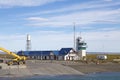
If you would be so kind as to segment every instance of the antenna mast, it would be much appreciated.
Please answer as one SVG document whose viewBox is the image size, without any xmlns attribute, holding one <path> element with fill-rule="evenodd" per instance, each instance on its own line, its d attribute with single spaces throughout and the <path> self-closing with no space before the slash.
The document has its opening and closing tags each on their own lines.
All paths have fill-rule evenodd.
<svg viewBox="0 0 120 80">
<path fill-rule="evenodd" d="M 76 39 L 75 33 L 75 29 L 76 31 L 75 26 L 75 21 L 74 23 L 73 29 L 74 33 L 73 37 L 74 39 L 74 50 L 75 48 L 75 37 Z"/>
</svg>

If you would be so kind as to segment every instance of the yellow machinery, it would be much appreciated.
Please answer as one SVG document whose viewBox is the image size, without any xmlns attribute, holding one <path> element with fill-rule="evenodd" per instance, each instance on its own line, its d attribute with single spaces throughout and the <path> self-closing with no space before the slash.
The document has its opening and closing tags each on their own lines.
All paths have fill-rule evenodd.
<svg viewBox="0 0 120 80">
<path fill-rule="evenodd" d="M 15 59 L 5 62 L 9 65 L 18 64 L 18 65 L 25 64 L 26 57 L 25 56 L 21 56 L 17 55 L 17 54 L 5 49 L 5 48 L 0 47 L 0 50 L 7 53 L 7 54 L 11 55 L 15 57 Z"/>
</svg>

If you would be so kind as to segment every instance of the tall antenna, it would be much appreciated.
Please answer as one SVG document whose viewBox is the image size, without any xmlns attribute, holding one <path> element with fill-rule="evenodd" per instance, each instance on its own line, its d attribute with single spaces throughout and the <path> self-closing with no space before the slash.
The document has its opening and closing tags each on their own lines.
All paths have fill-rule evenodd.
<svg viewBox="0 0 120 80">
<path fill-rule="evenodd" d="M 26 50 L 29 51 L 31 50 L 31 37 L 28 33 L 27 35 L 27 38 L 26 43 L 27 41 L 26 46 Z"/>
<path fill-rule="evenodd" d="M 75 41 L 76 43 L 75 38 L 76 38 L 75 33 L 76 29 L 75 28 L 75 22 L 72 24 L 74 24 L 73 28 L 74 34 L 73 36 L 74 40 L 74 50 L 75 48 Z"/>
<path fill-rule="evenodd" d="M 82 33 L 80 31 L 79 37 L 80 35 L 80 39 L 82 39 Z"/>
<path fill-rule="evenodd" d="M 80 37 L 82 37 L 81 32 L 79 33 L 80 35 Z"/>
</svg>

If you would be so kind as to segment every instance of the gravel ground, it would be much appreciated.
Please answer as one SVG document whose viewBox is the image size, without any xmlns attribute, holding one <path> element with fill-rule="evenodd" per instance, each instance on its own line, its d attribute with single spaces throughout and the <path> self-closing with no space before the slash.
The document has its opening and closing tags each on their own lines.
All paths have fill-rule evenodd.
<svg viewBox="0 0 120 80">
<path fill-rule="evenodd" d="M 43 75 L 54 75 L 52 76 L 57 75 L 82 75 L 90 73 L 101 72 L 120 72 L 120 64 L 118 63 L 103 63 L 99 64 L 91 63 L 88 64 L 79 62 L 69 61 L 46 61 L 34 60 L 30 60 L 26 62 L 26 65 L 22 66 L 17 66 L 19 65 L 8 67 L 7 69 L 7 67 L 4 63 L 4 69 L 0 69 L 0 76 L 3 77 L 19 77 L 28 76 Z"/>
<path fill-rule="evenodd" d="M 28 62 L 27 60 L 26 65 L 21 66 L 23 65 L 17 66 L 19 65 L 7 66 L 6 64 L 2 64 L 3 69 L 0 69 L 0 76 L 3 77 L 22 77 L 29 76 L 44 75 L 54 75 L 52 76 L 57 75 L 84 75 L 84 74 L 71 67 L 67 66 L 57 63 L 49 61 L 41 61 L 43 62 L 39 61 L 31 60 L 29 61 Z"/>
<path fill-rule="evenodd" d="M 95 65 L 97 64 L 84 64 L 70 65 L 69 64 L 66 66 L 69 66 L 77 70 L 86 74 L 86 73 L 90 73 L 101 72 L 120 72 L 120 64 L 118 63 L 103 63 L 99 64 Z"/>
</svg>

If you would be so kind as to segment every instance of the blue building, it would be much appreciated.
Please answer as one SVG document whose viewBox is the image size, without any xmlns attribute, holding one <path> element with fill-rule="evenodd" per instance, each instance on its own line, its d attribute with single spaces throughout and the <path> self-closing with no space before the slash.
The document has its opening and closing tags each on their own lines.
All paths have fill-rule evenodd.
<svg viewBox="0 0 120 80">
<path fill-rule="evenodd" d="M 58 50 L 44 51 L 19 51 L 17 54 L 21 56 L 23 55 L 29 57 L 29 59 L 33 59 L 46 60 L 52 60 L 50 59 L 57 60 L 76 60 L 77 56 L 77 54 L 73 48 L 62 48 L 59 52 Z"/>
<path fill-rule="evenodd" d="M 50 60 L 53 56 L 53 60 L 54 58 L 56 61 L 57 58 L 58 53 L 59 55 L 59 51 L 19 51 L 17 54 L 21 56 L 23 56 L 23 55 L 28 57 L 30 59 L 35 59 L 46 60 Z M 51 58 L 51 56 L 52 56 L 52 57 Z"/>
</svg>

